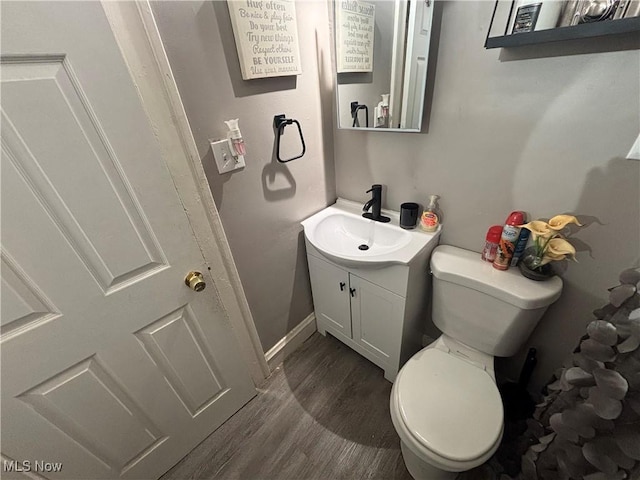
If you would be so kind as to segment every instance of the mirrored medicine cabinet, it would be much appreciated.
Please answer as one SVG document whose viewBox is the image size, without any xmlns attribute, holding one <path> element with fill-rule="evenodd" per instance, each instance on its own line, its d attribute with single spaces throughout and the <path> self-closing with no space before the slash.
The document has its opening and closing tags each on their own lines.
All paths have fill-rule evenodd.
<svg viewBox="0 0 640 480">
<path fill-rule="evenodd" d="M 420 132 L 422 125 L 434 0 L 333 0 L 333 28 L 338 128 L 345 129 L 402 132 Z"/>
</svg>

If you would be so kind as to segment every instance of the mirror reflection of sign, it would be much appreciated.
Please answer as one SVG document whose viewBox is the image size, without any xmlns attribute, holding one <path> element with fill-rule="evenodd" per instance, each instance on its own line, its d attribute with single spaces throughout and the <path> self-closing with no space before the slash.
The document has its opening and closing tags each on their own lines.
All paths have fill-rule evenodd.
<svg viewBox="0 0 640 480">
<path fill-rule="evenodd" d="M 243 79 L 249 79 L 302 74 L 299 49 L 297 26 L 294 0 L 227 0 Z"/>
<path fill-rule="evenodd" d="M 336 5 L 336 35 L 337 57 L 337 73 L 356 72 L 373 72 L 373 57 L 375 14 L 375 5 L 357 0 L 337 0 Z"/>
</svg>

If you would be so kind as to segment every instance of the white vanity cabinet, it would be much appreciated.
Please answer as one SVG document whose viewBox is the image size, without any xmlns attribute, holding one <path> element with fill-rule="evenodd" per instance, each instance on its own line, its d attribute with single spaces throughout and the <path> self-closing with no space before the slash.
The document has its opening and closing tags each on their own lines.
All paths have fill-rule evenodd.
<svg viewBox="0 0 640 480">
<path fill-rule="evenodd" d="M 307 256 L 308 261 L 317 327 L 320 333 L 325 335 L 328 326 L 332 332 L 351 339 L 352 334 L 350 284 L 349 273 L 340 268 L 313 256 Z"/>
<path fill-rule="evenodd" d="M 308 260 L 314 301 L 317 326 L 320 333 L 324 335 L 328 331 L 385 370 L 394 363 L 400 341 L 406 299 L 396 294 L 326 261 L 309 255 Z"/>
<path fill-rule="evenodd" d="M 403 230 L 398 226 L 399 216 L 397 212 L 384 210 L 381 212 L 392 220 L 387 224 L 362 218 L 362 204 L 338 198 L 335 204 L 302 221 L 318 332 L 324 335 L 328 332 L 383 369 L 388 380 L 394 381 L 399 370 L 406 361 L 421 348 L 422 335 L 427 318 L 430 295 L 430 281 L 428 266 L 431 253 L 438 243 L 440 232 L 427 233 L 416 230 Z"/>
<path fill-rule="evenodd" d="M 409 285 L 410 266 L 396 265 L 379 269 L 369 269 L 351 268 L 336 264 L 320 256 L 314 247 L 307 243 L 308 261 L 317 327 L 319 332 L 324 335 L 328 332 L 383 369 L 388 380 L 393 381 L 403 363 L 421 348 L 422 332 L 425 320 L 428 295 L 428 274 L 426 261 L 414 272 L 415 284 Z"/>
</svg>

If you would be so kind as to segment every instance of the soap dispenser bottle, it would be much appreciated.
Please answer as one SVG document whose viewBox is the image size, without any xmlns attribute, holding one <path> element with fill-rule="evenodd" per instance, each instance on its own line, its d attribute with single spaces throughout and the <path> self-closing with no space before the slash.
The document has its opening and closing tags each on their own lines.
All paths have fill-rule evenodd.
<svg viewBox="0 0 640 480">
<path fill-rule="evenodd" d="M 439 195 L 429 195 L 429 202 L 427 206 L 424 210 L 421 217 L 420 223 L 420 227 L 423 231 L 428 232 L 435 232 L 438 228 L 441 222 L 441 216 L 438 204 Z"/>
<path fill-rule="evenodd" d="M 378 128 L 389 128 L 389 98 L 390 94 L 382 94 L 381 97 L 382 98 L 375 109 L 376 125 L 374 125 Z"/>
</svg>

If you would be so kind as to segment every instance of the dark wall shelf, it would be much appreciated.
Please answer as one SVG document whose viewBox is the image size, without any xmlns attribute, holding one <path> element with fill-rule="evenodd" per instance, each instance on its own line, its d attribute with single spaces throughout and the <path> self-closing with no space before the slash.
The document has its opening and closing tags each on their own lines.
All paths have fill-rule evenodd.
<svg viewBox="0 0 640 480">
<path fill-rule="evenodd" d="M 577 25 L 523 33 L 487 38 L 484 48 L 504 48 L 575 39 L 578 39 L 636 32 L 640 33 L 640 17 L 632 17 Z"/>
</svg>

